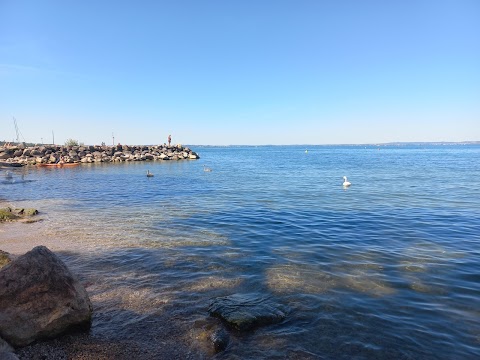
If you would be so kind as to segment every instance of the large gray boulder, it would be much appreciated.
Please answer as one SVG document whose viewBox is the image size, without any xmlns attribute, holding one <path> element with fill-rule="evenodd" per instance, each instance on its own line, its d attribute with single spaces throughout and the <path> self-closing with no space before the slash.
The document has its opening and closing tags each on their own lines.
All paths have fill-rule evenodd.
<svg viewBox="0 0 480 360">
<path fill-rule="evenodd" d="M 47 248 L 39 245 L 29 252 L 15 259 L 0 270 L 0 336 L 16 347 L 28 345 L 35 340 L 54 337 L 69 330 L 77 328 L 88 328 L 91 322 L 92 306 L 86 291 L 61 260 Z"/>
</svg>

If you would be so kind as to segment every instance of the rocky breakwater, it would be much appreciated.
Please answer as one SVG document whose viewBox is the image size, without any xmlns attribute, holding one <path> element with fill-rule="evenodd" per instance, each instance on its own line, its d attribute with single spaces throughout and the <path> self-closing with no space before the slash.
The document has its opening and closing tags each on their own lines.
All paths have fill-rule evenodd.
<svg viewBox="0 0 480 360">
<path fill-rule="evenodd" d="M 36 165 L 37 164 L 51 164 L 59 162 L 61 158 L 64 163 L 88 163 L 115 162 L 169 160 L 181 160 L 188 159 L 193 160 L 199 158 L 198 154 L 187 147 L 181 145 L 171 146 L 161 145 L 155 146 L 143 146 L 139 145 L 133 146 L 124 145 L 110 146 L 65 146 L 47 145 L 28 147 L 21 145 L 11 147 L 0 147 L 0 162 L 7 164 Z"/>
</svg>

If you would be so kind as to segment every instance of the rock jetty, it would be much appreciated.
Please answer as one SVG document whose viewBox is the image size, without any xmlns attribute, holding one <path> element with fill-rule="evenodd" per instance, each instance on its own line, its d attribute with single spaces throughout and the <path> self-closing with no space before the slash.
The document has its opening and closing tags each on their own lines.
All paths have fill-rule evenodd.
<svg viewBox="0 0 480 360">
<path fill-rule="evenodd" d="M 29 165 L 57 163 L 61 157 L 64 163 L 90 163 L 115 162 L 169 160 L 199 159 L 198 154 L 187 147 L 180 145 L 171 146 L 163 145 L 144 146 L 140 145 L 131 146 L 127 145 L 107 146 L 90 145 L 80 146 L 67 146 L 47 145 L 28 147 L 21 144 L 16 146 L 0 147 L 0 162 L 5 165 L 12 164 Z"/>
</svg>

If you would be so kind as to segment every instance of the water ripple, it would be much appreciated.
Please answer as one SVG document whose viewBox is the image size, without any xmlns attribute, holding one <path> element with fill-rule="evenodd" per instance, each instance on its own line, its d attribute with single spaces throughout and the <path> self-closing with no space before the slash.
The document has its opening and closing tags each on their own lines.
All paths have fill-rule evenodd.
<svg viewBox="0 0 480 360">
<path fill-rule="evenodd" d="M 215 358 L 370 359 L 471 359 L 480 357 L 480 263 L 480 184 L 471 184 L 471 177 L 480 178 L 480 147 L 382 147 L 310 147 L 307 157 L 302 147 L 261 147 L 201 148 L 202 159 L 197 162 L 159 162 L 88 166 L 57 171 L 28 169 L 25 177 L 35 181 L 15 186 L 0 185 L 5 204 L 38 207 L 46 221 L 22 229 L 16 224 L 5 225 L 0 233 L 3 248 L 19 251 L 41 241 L 54 248 L 86 285 L 95 307 L 92 335 L 111 341 L 129 339 L 149 347 L 161 346 L 156 332 L 168 337 L 164 324 L 170 324 L 181 341 L 201 358 L 213 356 L 201 342 L 196 324 L 205 321 L 207 307 L 212 298 L 237 293 L 259 292 L 293 309 L 285 322 L 260 329 L 246 336 L 234 334 L 228 350 Z M 342 175 L 348 175 L 353 185 L 347 191 L 341 187 Z M 205 174 L 201 166 L 206 162 L 215 170 Z M 156 176 L 148 180 L 144 175 L 148 167 Z"/>
</svg>

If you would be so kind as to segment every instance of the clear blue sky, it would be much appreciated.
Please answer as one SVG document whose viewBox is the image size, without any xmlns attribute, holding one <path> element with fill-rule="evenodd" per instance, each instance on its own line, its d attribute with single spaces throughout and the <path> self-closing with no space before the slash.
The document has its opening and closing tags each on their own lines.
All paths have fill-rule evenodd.
<svg viewBox="0 0 480 360">
<path fill-rule="evenodd" d="M 50 142 L 54 129 L 56 144 L 71 137 L 87 144 L 112 143 L 112 131 L 116 142 L 131 144 L 159 144 L 171 133 L 174 143 L 195 144 L 303 144 L 370 143 L 397 141 L 449 141 L 480 140 L 480 0 L 405 0 L 399 1 L 339 0 L 172 0 L 168 1 L 28 0 L 0 0 L 0 140 L 14 140 L 15 134 L 12 117 L 16 118 L 24 139 L 29 142 Z"/>
</svg>

